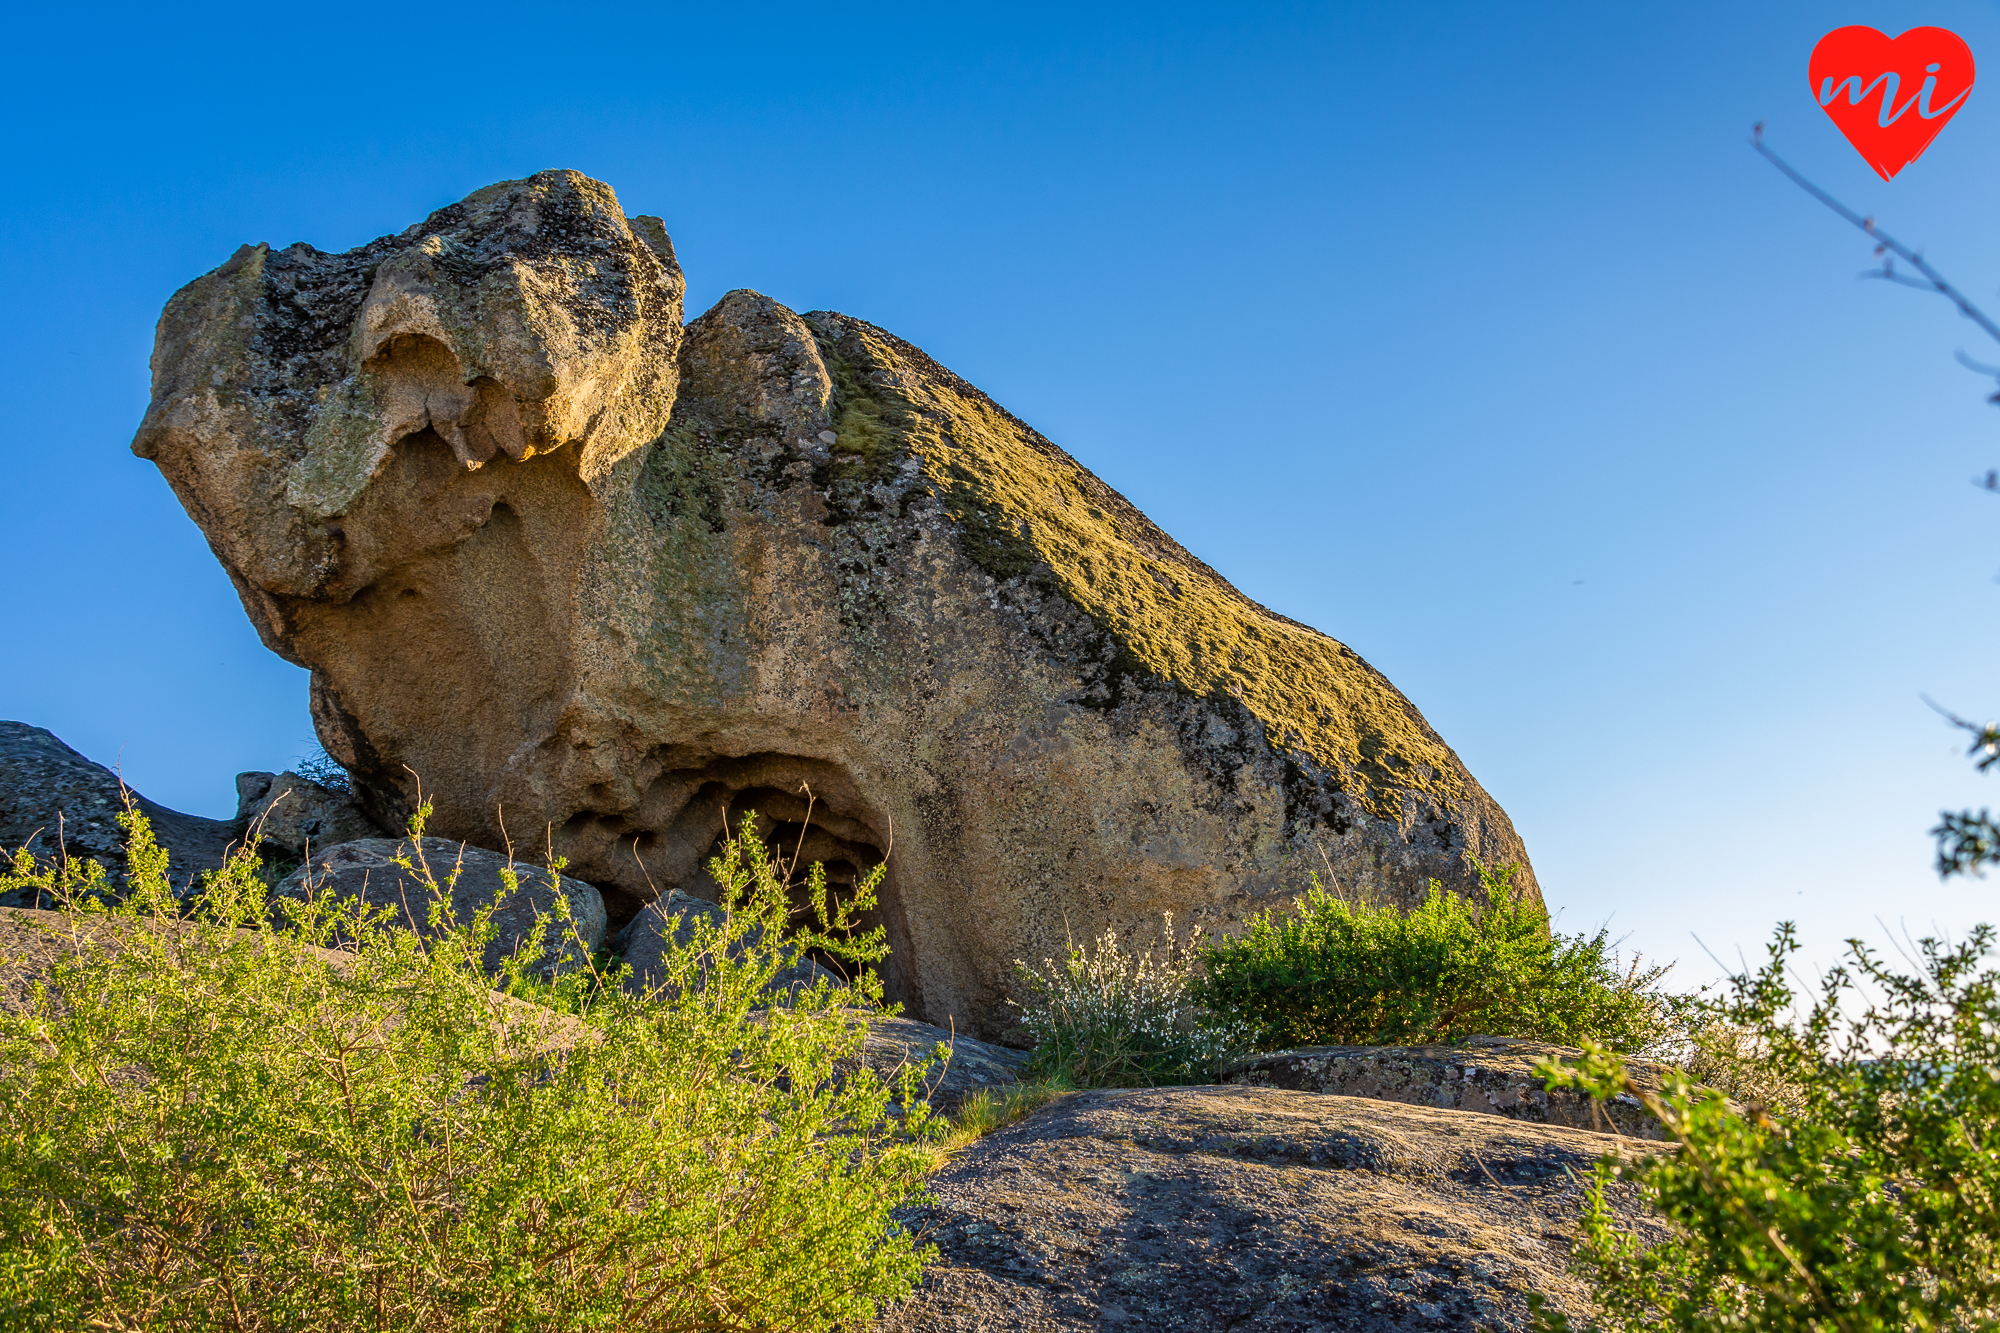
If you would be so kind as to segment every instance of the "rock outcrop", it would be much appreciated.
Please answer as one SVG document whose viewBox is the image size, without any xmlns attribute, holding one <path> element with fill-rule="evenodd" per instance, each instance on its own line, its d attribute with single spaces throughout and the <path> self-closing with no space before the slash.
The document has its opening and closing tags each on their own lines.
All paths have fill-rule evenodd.
<svg viewBox="0 0 2000 1333">
<path fill-rule="evenodd" d="M 1407 1329 L 1524 1330 L 1533 1291 L 1573 1317 L 1587 1314 L 1587 1291 L 1567 1267 L 1580 1205 L 1579 1181 L 1601 1155 L 1659 1149 L 1608 1135 L 1374 1100 L 1273 1089 L 1208 1087 L 1075 1094 L 977 1142 L 931 1179 L 931 1203 L 905 1211 L 901 1219 L 941 1250 L 917 1294 L 880 1318 L 877 1333 L 1063 1333 L 1105 1329 L 1288 1333 L 1378 1333 Z"/>
<path fill-rule="evenodd" d="M 640 997 L 652 995 L 667 987 L 666 956 L 671 949 L 686 949 L 695 939 L 697 921 L 719 926 L 726 917 L 722 908 L 711 902 L 675 891 L 647 905 L 613 940 L 613 948 L 630 970 L 624 983 L 628 992 Z M 792 993 L 812 987 L 823 979 L 838 984 L 840 979 L 803 957 L 773 976 L 771 990 Z"/>
<path fill-rule="evenodd" d="M 354 802 L 348 792 L 326 787 L 296 772 L 277 774 L 251 771 L 237 774 L 238 808 L 235 822 L 246 836 L 254 833 L 267 860 L 274 854 L 297 861 L 311 852 L 356 840 L 379 837 L 385 832 Z"/>
<path fill-rule="evenodd" d="M 113 957 L 147 935 L 167 938 L 170 958 L 181 956 L 185 940 L 200 942 L 214 938 L 193 921 L 104 913 L 76 914 L 63 911 L 0 907 L 0 1010 L 13 1014 L 45 1014 L 52 997 L 60 1013 L 61 1001 L 37 985 L 45 985 L 56 966 L 82 957 Z M 508 1026 L 533 1033 L 536 1052 L 556 1057 L 581 1042 L 595 1040 L 591 1030 L 576 1018 L 551 1008 L 495 992 L 490 1001 Z M 353 966 L 356 955 L 345 950 L 314 947 L 294 941 L 279 947 L 294 949 L 343 973 Z M 270 932 L 245 929 L 236 938 L 268 948 L 283 937 Z"/>
<path fill-rule="evenodd" d="M 126 871 L 126 833 L 115 821 L 125 808 L 125 790 L 117 773 L 82 756 L 45 729 L 14 721 L 0 721 L 0 847 L 8 857 L 24 847 L 44 862 L 66 855 L 102 863 L 115 886 Z M 158 844 L 170 853 L 173 883 L 184 887 L 201 871 L 220 868 L 241 831 L 236 824 L 180 813 L 131 791 L 134 806 L 147 816 Z M 3 905 L 33 907 L 39 904 L 22 902 Z"/>
<path fill-rule="evenodd" d="M 1026 1054 L 905 1018 L 850 1009 L 851 1019 L 865 1027 L 862 1045 L 841 1075 L 866 1066 L 894 1084 L 911 1065 L 922 1071 L 918 1094 L 940 1111 L 953 1111 L 971 1094 L 1016 1081 L 1027 1061 Z M 36 1003 L 35 988 L 58 962 L 82 948 L 120 949 L 134 930 L 184 930 L 185 924 L 107 915 L 73 915 L 65 912 L 0 907 L 0 1011 L 25 1014 Z M 509 1014 L 524 1016 L 548 1036 L 548 1049 L 554 1053 L 591 1038 L 587 1026 L 558 1012 L 511 998 L 499 1000 Z M 346 951 L 303 948 L 340 967 L 350 966 L 354 956 Z"/>
<path fill-rule="evenodd" d="M 922 1070 L 918 1094 L 938 1111 L 954 1111 L 969 1097 L 980 1091 L 1001 1088 L 1018 1080 L 1027 1067 L 1028 1054 L 903 1017 L 869 1016 L 866 1037 L 855 1062 L 872 1069 L 893 1083 L 910 1065 Z"/>
<path fill-rule="evenodd" d="M 152 403 L 136 438 L 203 529 L 268 646 L 310 669 L 317 730 L 379 824 L 399 828 L 422 782 L 436 833 L 499 847 L 505 826 L 568 857 L 573 872 L 605 889 L 614 926 L 672 889 L 712 897 L 702 866 L 725 820 L 756 808 L 769 835 L 850 881 L 895 849 L 878 916 L 893 944 L 884 982 L 913 1014 L 988 1038 L 1007 1031 L 1011 960 L 1056 952 L 1068 932 L 1156 930 L 1162 910 L 1213 929 L 1292 896 L 1325 864 L 1350 892 L 1408 904 L 1435 878 L 1470 891 L 1467 854 L 1530 869 L 1510 821 L 1405 697 L 1346 646 L 1247 599 L 1064 452 L 906 341 L 839 313 L 798 314 L 755 292 L 734 291 L 683 331 L 681 271 L 659 219 L 626 217 L 609 188 L 568 171 L 486 188 L 405 231 L 344 254 L 251 245 L 174 296 L 158 327 Z"/>
<path fill-rule="evenodd" d="M 1573 1049 L 1511 1038 L 1471 1037 L 1465 1045 L 1402 1047 L 1326 1046 L 1257 1054 L 1221 1071 L 1225 1083 L 1390 1100 L 1406 1104 L 1497 1115 L 1529 1123 L 1560 1125 L 1653 1140 L 1666 1140 L 1667 1132 L 1635 1096 L 1622 1092 L 1601 1105 L 1570 1089 L 1547 1090 L 1534 1068 L 1544 1057 L 1568 1060 L 1579 1054 Z M 1667 1069 L 1656 1062 L 1634 1058 L 1627 1061 L 1628 1071 L 1641 1089 L 1658 1092 Z"/>
</svg>

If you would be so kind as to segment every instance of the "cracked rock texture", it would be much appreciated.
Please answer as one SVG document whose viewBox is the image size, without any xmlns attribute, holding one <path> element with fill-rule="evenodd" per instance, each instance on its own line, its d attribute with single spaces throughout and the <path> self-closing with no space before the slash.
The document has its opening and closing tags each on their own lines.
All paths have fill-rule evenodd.
<svg viewBox="0 0 2000 1333">
<path fill-rule="evenodd" d="M 1325 1333 L 1444 1329 L 1524 1330 L 1532 1291 L 1573 1316 L 1586 1314 L 1587 1292 L 1566 1269 L 1583 1176 L 1604 1153 L 1657 1150 L 1615 1136 L 1381 1101 L 1266 1088 L 1208 1087 L 1077 1093 L 970 1147 L 931 1180 L 932 1203 L 905 1211 L 902 1220 L 939 1246 L 940 1258 L 912 1298 L 882 1314 L 877 1333 L 1050 1333 L 1103 1329 Z"/>
<path fill-rule="evenodd" d="M 614 930 L 672 890 L 713 897 L 703 866 L 724 821 L 754 808 L 786 854 L 827 863 L 838 887 L 895 851 L 877 916 L 894 948 L 883 980 L 912 1015 L 988 1039 L 1008 1032 L 1011 961 L 1058 953 L 1068 934 L 1156 931 L 1163 910 L 1215 930 L 1296 894 L 1324 857 L 1348 891 L 1407 905 L 1435 878 L 1471 891 L 1466 854 L 1530 869 L 1510 821 L 1405 697 L 1342 643 L 1251 602 L 1055 445 L 907 342 L 862 321 L 737 290 L 683 329 L 681 270 L 659 219 L 627 216 L 608 186 L 555 170 L 483 190 L 404 231 L 345 254 L 251 245 L 172 297 L 157 330 L 153 399 L 133 446 L 158 465 L 205 533 L 268 646 L 310 669 L 316 728 L 377 824 L 398 829 L 423 784 L 437 833 L 494 848 L 513 835 L 568 857 L 572 873 L 603 888 Z"/>
</svg>

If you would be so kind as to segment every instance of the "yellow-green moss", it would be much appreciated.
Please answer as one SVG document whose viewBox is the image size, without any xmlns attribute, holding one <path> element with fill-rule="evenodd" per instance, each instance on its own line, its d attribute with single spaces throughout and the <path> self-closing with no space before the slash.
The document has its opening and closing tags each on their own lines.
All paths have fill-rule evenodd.
<svg viewBox="0 0 2000 1333">
<path fill-rule="evenodd" d="M 826 361 L 834 383 L 836 409 L 834 423 L 836 441 L 832 448 L 837 455 L 857 456 L 867 464 L 891 455 L 899 441 L 900 433 L 886 416 L 883 403 L 863 389 L 852 367 L 837 356 Z"/>
<path fill-rule="evenodd" d="M 1046 565 L 1064 593 L 1146 668 L 1200 696 L 1227 693 L 1263 722 L 1274 747 L 1306 754 L 1346 776 L 1352 794 L 1377 816 L 1396 817 L 1405 791 L 1448 800 L 1465 794 L 1456 763 L 1410 704 L 1389 682 L 1341 642 L 1265 611 L 1200 565 L 1147 551 L 1157 545 L 1143 522 L 1079 464 L 1036 438 L 982 397 L 960 391 L 916 364 L 878 331 L 844 320 L 841 329 L 874 365 L 848 366 L 839 354 L 828 357 L 839 386 L 839 433 L 857 432 L 853 452 L 876 455 L 890 440 L 918 456 L 960 527 L 963 549 L 997 578 L 1014 577 Z"/>
</svg>

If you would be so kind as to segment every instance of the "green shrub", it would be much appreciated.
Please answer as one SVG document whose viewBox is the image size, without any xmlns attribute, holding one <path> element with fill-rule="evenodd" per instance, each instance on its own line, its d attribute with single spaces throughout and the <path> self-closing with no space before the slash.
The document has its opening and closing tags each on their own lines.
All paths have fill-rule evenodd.
<svg viewBox="0 0 2000 1333">
<path fill-rule="evenodd" d="M 1773 1111 L 1795 1111 L 1802 1105 L 1802 1090 L 1790 1082 L 1783 1069 L 1771 1060 L 1768 1043 L 1758 1029 L 1726 1018 L 1727 1007 L 1710 998 L 1705 990 L 1696 994 L 1660 996 L 1663 1033 L 1635 1053 L 1677 1069 L 1693 1084 L 1719 1091 L 1732 1100 Z"/>
<path fill-rule="evenodd" d="M 1577 1087 L 1601 1098 L 1623 1092 L 1640 1097 L 1678 1140 L 1680 1150 L 1621 1165 L 1607 1159 L 1588 1183 L 1577 1260 L 1596 1287 L 1597 1325 L 1608 1330 L 1758 1330 L 1767 1333 L 1864 1333 L 1991 1328 L 2000 1320 L 2000 972 L 1981 966 L 1996 938 L 1992 927 L 1978 926 L 1962 945 L 1920 940 L 1916 975 L 1893 972 L 1856 940 L 1848 941 L 1853 966 L 1832 969 L 1799 1019 L 1785 968 L 1797 942 L 1789 923 L 1780 927 L 1763 970 L 1732 978 L 1729 997 L 1713 1006 L 1724 1030 L 1746 1038 L 1718 1056 L 1727 1064 L 1748 1058 L 1789 1094 L 1789 1107 L 1738 1106 L 1676 1074 L 1656 1096 L 1629 1079 L 1618 1055 L 1595 1048 L 1575 1068 L 1547 1067 L 1550 1086 Z M 1635 1190 L 1666 1228 L 1629 1229 L 1609 1207 L 1614 1190 Z M 1565 1319 L 1544 1313 L 1541 1328 L 1566 1329 Z"/>
<path fill-rule="evenodd" d="M 809 938 L 788 934 L 784 886 L 748 833 L 711 864 L 731 911 L 667 958 L 668 990 L 647 1002 L 589 973 L 541 984 L 531 956 L 517 957 L 510 985 L 556 1006 L 499 995 L 480 966 L 492 915 L 451 923 L 434 880 L 430 936 L 395 929 L 357 904 L 311 900 L 274 928 L 253 851 L 208 878 L 190 907 L 175 902 L 144 818 L 127 813 L 133 877 L 124 903 L 109 908 L 83 891 L 104 885 L 95 868 L 38 868 L 24 855 L 0 884 L 40 886 L 71 904 L 70 929 L 24 1008 L 0 1014 L 0 1324 L 9 1329 L 355 1330 L 801 1330 L 860 1325 L 911 1288 L 929 1251 L 892 1223 L 889 1210 L 918 1196 L 936 1135 L 920 1104 L 893 1118 L 895 1090 L 853 1061 L 862 1041 L 854 988 L 819 987 L 775 1008 L 763 989 Z M 822 914 L 811 947 L 840 946 L 865 898 Z"/>
<path fill-rule="evenodd" d="M 1022 1002 L 1023 1024 L 1034 1043 L 1031 1073 L 1060 1078 L 1073 1087 L 1144 1086 L 1213 1082 L 1222 1066 L 1250 1050 L 1248 1031 L 1239 1024 L 1214 1016 L 1193 997 L 1199 928 L 1182 944 L 1176 939 L 1170 914 L 1165 918 L 1162 947 L 1156 952 L 1130 953 L 1121 947 L 1115 932 L 1108 930 L 1091 948 L 1072 945 L 1063 961 L 1045 960 L 1041 972 L 1017 960 L 1014 968 L 1028 999 Z"/>
<path fill-rule="evenodd" d="M 1405 914 L 1391 906 L 1354 905 L 1327 891 L 1316 877 L 1289 917 L 1262 912 L 1238 935 L 1209 942 L 1194 992 L 1202 1002 L 1253 1027 L 1262 1050 L 1321 1044 L 1400 1044 L 1454 1041 L 1473 1034 L 1523 1037 L 1572 1045 L 1587 1037 L 1624 1050 L 1656 1040 L 1663 1027 L 1657 984 L 1667 969 L 1632 964 L 1621 972 L 1606 931 L 1569 937 L 1551 933 L 1545 910 L 1511 890 L 1512 865 L 1494 873 L 1478 865 L 1486 900 L 1477 909 L 1432 881 L 1426 901 Z"/>
</svg>

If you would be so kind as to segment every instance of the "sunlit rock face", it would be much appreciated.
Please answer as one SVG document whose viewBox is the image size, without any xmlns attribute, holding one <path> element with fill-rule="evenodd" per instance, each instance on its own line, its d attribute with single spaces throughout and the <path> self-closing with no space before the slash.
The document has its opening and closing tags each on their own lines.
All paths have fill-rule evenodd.
<svg viewBox="0 0 2000 1333">
<path fill-rule="evenodd" d="M 989 1037 L 1010 1029 L 1010 967 L 1111 927 L 1151 941 L 1162 917 L 1224 930 L 1330 870 L 1346 893 L 1409 904 L 1433 877 L 1462 892 L 1476 883 L 1465 858 L 1522 865 L 1517 883 L 1537 891 L 1513 826 L 1406 698 L 1342 643 L 1252 603 L 1061 450 L 916 348 L 862 321 L 737 291 L 683 328 L 681 271 L 659 219 L 625 216 L 610 188 L 568 171 L 492 186 L 400 233 L 344 254 L 250 246 L 173 297 L 159 325 L 152 403 L 133 448 L 156 462 L 207 535 L 269 647 L 312 670 L 316 725 L 374 817 L 393 824 L 422 797 L 435 804 L 429 831 L 523 854 L 552 849 L 605 892 L 613 929 L 665 892 L 714 893 L 702 867 L 725 822 L 752 808 L 787 854 L 827 862 L 838 886 L 889 856 L 878 918 L 894 947 L 884 980 L 914 1015 Z"/>
</svg>

